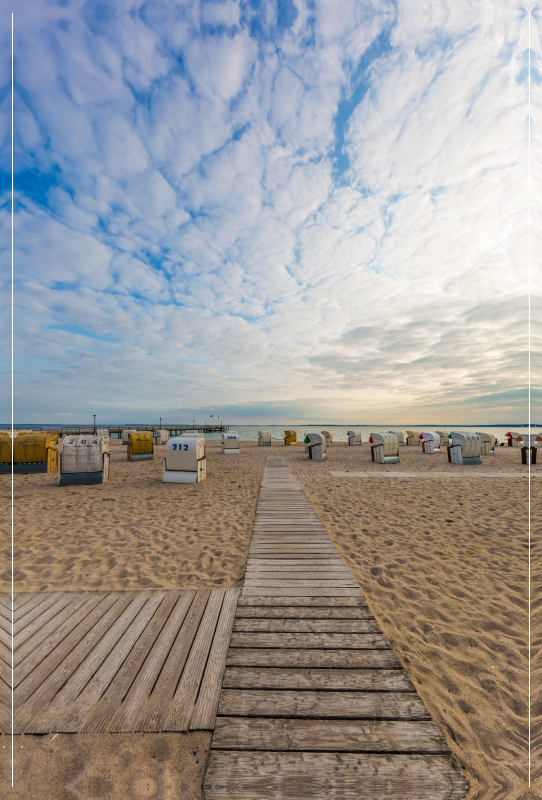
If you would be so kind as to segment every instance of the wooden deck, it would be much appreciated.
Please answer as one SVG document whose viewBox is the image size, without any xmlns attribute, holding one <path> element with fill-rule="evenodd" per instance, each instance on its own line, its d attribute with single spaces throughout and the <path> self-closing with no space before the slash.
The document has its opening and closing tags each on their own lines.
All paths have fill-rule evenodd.
<svg viewBox="0 0 542 800">
<path fill-rule="evenodd" d="M 213 730 L 224 668 L 239 591 L 234 589 L 175 591 L 119 591 L 26 593 L 14 596 L 14 732 L 38 734 L 53 732 L 108 732 Z M 0 596 L 0 728 L 5 734 L 11 731 L 11 599 L 5 594 Z"/>
<path fill-rule="evenodd" d="M 461 770 L 453 762 L 449 749 L 363 599 L 363 595 L 289 468 L 280 458 L 269 457 L 260 491 L 244 586 L 237 607 L 205 782 L 205 800 L 378 800 L 382 799 L 457 800 L 466 796 L 468 785 Z"/>
</svg>

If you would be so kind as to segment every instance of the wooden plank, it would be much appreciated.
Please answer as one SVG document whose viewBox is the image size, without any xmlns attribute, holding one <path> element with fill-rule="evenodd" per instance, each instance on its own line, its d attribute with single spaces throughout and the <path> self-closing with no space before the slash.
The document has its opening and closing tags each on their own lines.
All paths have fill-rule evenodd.
<svg viewBox="0 0 542 800">
<path fill-rule="evenodd" d="M 48 593 L 42 592 L 33 592 L 24 595 L 24 597 L 14 601 L 14 620 L 16 621 L 42 602 L 46 598 Z"/>
<path fill-rule="evenodd" d="M 270 606 L 301 607 L 367 607 L 363 597 L 345 597 L 339 596 L 326 598 L 306 595 L 299 596 L 285 597 L 262 596 L 240 597 L 238 601 L 238 608 L 246 606 L 259 606 L 268 607 Z"/>
<path fill-rule="evenodd" d="M 106 624 L 104 618 L 90 631 L 78 647 L 59 667 L 41 688 L 46 690 L 42 692 L 36 692 L 29 702 L 33 705 L 34 717 L 26 723 L 25 732 L 40 733 L 47 733 L 54 727 L 63 728 L 55 722 L 69 706 L 81 693 L 91 678 L 97 671 L 149 598 L 152 591 L 146 590 L 142 592 L 135 592 L 121 611 L 115 614 L 111 613 Z M 41 701 L 39 713 L 35 713 L 36 709 L 34 699 L 39 693 Z"/>
<path fill-rule="evenodd" d="M 314 588 L 297 588 L 289 587 L 284 589 L 271 586 L 268 590 L 264 587 L 247 587 L 242 589 L 242 596 L 265 596 L 266 592 L 270 596 L 278 597 L 283 596 L 283 597 L 306 596 L 310 590 L 311 596 L 318 597 L 342 597 L 340 596 L 364 597 L 358 588 L 336 588 L 330 589 L 322 588 L 318 589 Z"/>
<path fill-rule="evenodd" d="M 390 648 L 389 640 L 382 634 L 303 633 L 273 633 L 257 632 L 253 633 L 233 632 L 231 639 L 231 647 L 267 648 L 318 649 L 386 649 Z"/>
<path fill-rule="evenodd" d="M 40 594 L 43 595 L 44 593 L 29 592 L 25 592 L 21 593 L 15 592 L 9 602 L 13 602 L 13 606 L 15 613 L 29 600 L 35 598 L 36 594 Z M 10 593 L 6 593 L 8 594 L 2 596 L 10 598 Z"/>
<path fill-rule="evenodd" d="M 264 753 L 256 751 L 233 752 L 212 750 L 204 782 L 205 800 L 313 800 L 326 797 L 330 800 L 374 800 L 382 798 L 389 800 L 463 800 L 469 787 L 463 774 L 453 763 L 450 756 L 406 754 L 342 754 L 296 752 Z"/>
<path fill-rule="evenodd" d="M 433 722 L 425 721 L 358 720 L 314 719 L 230 717 L 217 717 L 212 743 L 212 749 L 227 749 L 295 751 L 317 751 L 419 753 L 444 754 L 449 752 L 443 736 Z"/>
<path fill-rule="evenodd" d="M 132 731 L 131 720 L 134 708 L 139 712 L 141 705 L 150 693 L 146 678 L 153 662 L 157 662 L 159 670 L 164 660 L 196 593 L 194 589 L 182 593 L 176 590 L 167 592 L 160 606 L 140 637 L 130 654 L 115 676 L 110 686 L 86 717 L 79 728 L 79 732 L 120 731 Z M 116 726 L 108 727 L 117 713 L 121 719 Z M 153 673 L 153 684 L 157 673 Z"/>
<path fill-rule="evenodd" d="M 276 607 L 258 606 L 245 606 L 237 608 L 236 619 L 334 619 L 371 620 L 375 618 L 367 607 L 336 607 L 328 608 L 321 606 L 315 608 L 311 607 L 281 606 Z"/>
<path fill-rule="evenodd" d="M 322 568 L 318 573 L 311 571 L 313 570 L 299 568 L 295 570 L 290 569 L 278 570 L 272 572 L 266 571 L 259 571 L 252 568 L 247 568 L 245 575 L 245 581 L 252 580 L 262 581 L 279 580 L 321 580 L 346 581 L 357 585 L 348 570 L 336 570 L 329 572 Z"/>
<path fill-rule="evenodd" d="M 218 711 L 218 716 L 251 716 L 332 718 L 356 718 L 424 720 L 431 718 L 417 693 L 379 692 L 301 691 L 242 689 L 222 689 Z"/>
<path fill-rule="evenodd" d="M 282 562 L 286 565 L 290 560 L 303 561 L 308 565 L 318 561 L 322 566 L 337 561 L 339 557 L 337 551 L 331 553 L 329 552 L 285 552 L 281 549 L 274 552 L 258 554 L 253 553 L 249 550 L 249 560 L 253 563 L 256 561 L 263 563 L 270 560 Z"/>
<path fill-rule="evenodd" d="M 38 714 L 44 711 L 57 692 L 105 634 L 109 628 L 123 612 L 133 599 L 133 592 L 113 593 L 112 602 L 107 609 L 103 609 L 101 603 L 78 627 L 77 633 L 73 632 L 64 642 L 46 657 L 28 677 L 15 689 L 16 705 L 20 706 L 20 717 L 23 727 L 32 722 L 34 732 Z M 23 697 L 26 701 L 23 706 Z"/>
<path fill-rule="evenodd" d="M 77 672 L 71 677 L 62 691 L 64 698 L 59 694 L 51 706 L 49 720 L 49 730 L 68 733 L 76 733 L 88 712 L 101 697 L 114 678 L 157 609 L 165 595 L 165 590 L 151 591 L 135 617 L 119 638 L 118 633 L 115 644 L 106 656 L 102 653 L 98 668 L 88 680 L 88 674 L 80 678 L 80 684 L 85 681 L 82 690 L 74 698 L 75 690 L 70 693 L 70 683 L 76 684 L 78 676 Z"/>
<path fill-rule="evenodd" d="M 357 583 L 351 579 L 346 578 L 334 579 L 322 579 L 302 580 L 290 578 L 277 578 L 273 579 L 261 578 L 252 578 L 246 577 L 243 586 L 245 588 L 256 587 L 271 588 L 275 587 L 279 588 L 283 587 L 308 588 L 343 588 L 347 587 L 352 588 L 357 588 Z"/>
<path fill-rule="evenodd" d="M 31 639 L 20 645 L 15 653 L 15 662 L 17 666 L 17 679 L 16 683 L 20 683 L 37 663 L 44 659 L 71 630 L 76 627 L 79 621 L 106 597 L 108 593 L 79 593 L 70 593 L 69 602 L 57 615 L 46 623 L 34 633 Z M 40 661 L 35 661 L 37 656 Z"/>
<path fill-rule="evenodd" d="M 37 609 L 34 609 L 28 616 L 28 623 L 24 626 L 18 625 L 18 631 L 14 638 L 14 646 L 16 650 L 26 641 L 36 633 L 43 630 L 46 625 L 49 621 L 53 620 L 57 623 L 58 614 L 67 606 L 71 603 L 73 599 L 70 593 L 66 592 L 58 593 L 57 601 L 54 601 L 35 618 L 31 617 Z"/>
<path fill-rule="evenodd" d="M 162 731 L 169 708 L 170 703 L 177 686 L 206 608 L 211 592 L 207 589 L 198 591 L 162 667 L 158 661 L 151 664 L 146 676 L 146 685 L 151 692 L 146 703 L 141 709 L 139 715 L 134 714 L 132 720 L 133 730 L 152 731 Z M 158 677 L 154 682 L 153 677 L 156 669 L 160 669 Z"/>
<path fill-rule="evenodd" d="M 187 731 L 203 673 L 214 635 L 225 594 L 225 589 L 213 589 L 197 634 L 178 687 L 172 700 L 164 725 L 164 730 Z"/>
<path fill-rule="evenodd" d="M 235 620 L 233 632 L 277 632 L 326 633 L 382 633 L 376 620 L 299 619 L 252 619 L 240 618 Z"/>
<path fill-rule="evenodd" d="M 51 592 L 39 603 L 19 618 L 17 620 L 14 625 L 14 633 L 17 635 L 26 627 L 39 618 L 52 606 L 61 598 L 66 598 L 67 592 Z"/>
<path fill-rule="evenodd" d="M 226 663 L 229 642 L 236 609 L 239 592 L 238 588 L 231 588 L 226 590 L 225 596 L 209 657 L 192 717 L 189 726 L 189 730 L 210 730 L 214 728 L 221 689 L 222 681 Z"/>
<path fill-rule="evenodd" d="M 246 648 L 230 648 L 227 658 L 227 666 L 298 668 L 352 668 L 365 669 L 369 668 L 400 669 L 402 665 L 393 650 L 309 650 Z"/>
<path fill-rule="evenodd" d="M 414 687 L 403 670 L 371 669 L 307 669 L 259 667 L 226 667 L 223 683 L 224 688 L 321 690 L 393 691 L 400 692 L 415 692 Z"/>
<path fill-rule="evenodd" d="M 310 570 L 315 573 L 330 572 L 345 572 L 351 574 L 345 564 L 337 559 L 315 560 L 311 563 L 303 559 L 292 559 L 288 560 L 272 559 L 248 559 L 246 566 L 247 571 L 251 570 L 255 572 L 274 572 L 280 570 L 296 571 L 297 569 Z"/>
</svg>

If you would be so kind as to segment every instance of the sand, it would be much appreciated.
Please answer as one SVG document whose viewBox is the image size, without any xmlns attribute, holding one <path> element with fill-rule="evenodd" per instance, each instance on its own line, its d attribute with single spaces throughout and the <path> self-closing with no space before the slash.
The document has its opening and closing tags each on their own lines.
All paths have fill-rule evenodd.
<svg viewBox="0 0 542 800">
<path fill-rule="evenodd" d="M 514 800 L 527 792 L 527 479 L 505 475 L 526 473 L 517 448 L 499 448 L 495 456 L 484 457 L 482 468 L 449 466 L 445 455 L 424 456 L 418 448 L 401 448 L 401 464 L 381 466 L 370 463 L 370 446 L 331 445 L 325 464 L 310 462 L 302 446 L 262 448 L 243 442 L 241 456 L 221 456 L 219 442 L 207 442 L 209 479 L 195 487 L 162 484 L 161 447 L 154 462 L 127 463 L 124 445 L 112 443 L 111 480 L 103 486 L 57 488 L 55 475 L 16 476 L 16 591 L 112 588 L 235 586 L 242 582 L 258 489 L 267 455 L 282 455 L 291 466 L 364 593 L 366 599 L 471 783 L 470 798 Z M 202 771 L 195 770 L 189 737 L 200 734 L 78 735 L 58 737 L 63 747 L 48 750 L 42 737 L 14 737 L 26 747 L 25 762 L 16 743 L 20 793 L 7 796 L 31 798 L 34 777 L 44 771 L 49 776 L 43 787 L 66 785 L 77 774 L 88 780 L 107 764 L 109 778 L 100 772 L 96 783 L 110 788 L 95 797 L 168 797 L 134 782 L 149 759 L 148 749 L 159 736 L 168 744 L 168 774 L 185 781 L 181 797 L 200 800 Z M 334 471 L 417 472 L 420 478 L 332 477 Z M 9 545 L 3 548 L 5 569 L 0 576 L 2 590 L 10 590 Z M 533 685 L 533 714 L 542 710 L 540 683 Z M 538 479 L 532 482 L 533 509 L 542 506 Z M 540 762 L 533 764 L 537 780 L 531 789 L 542 796 Z M 198 770 L 207 758 L 208 740 L 200 742 Z M 71 790 L 64 796 L 93 798 L 88 789 Z M 125 747 L 133 759 L 126 770 L 118 755 Z M 428 477 L 438 471 L 456 475 L 459 469 L 468 478 Z M 479 471 L 503 472 L 502 478 L 475 478 Z M 533 624 L 533 645 L 540 642 L 540 624 Z M 533 578 L 542 578 L 541 568 L 533 565 Z M 8 479 L 1 486 L 4 497 L 9 493 Z M 39 797 L 64 797 L 59 791 Z"/>
</svg>

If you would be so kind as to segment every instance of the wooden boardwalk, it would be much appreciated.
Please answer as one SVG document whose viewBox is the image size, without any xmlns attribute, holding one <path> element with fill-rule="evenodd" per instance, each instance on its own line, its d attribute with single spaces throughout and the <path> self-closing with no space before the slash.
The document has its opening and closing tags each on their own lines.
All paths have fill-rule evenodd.
<svg viewBox="0 0 542 800">
<path fill-rule="evenodd" d="M 53 732 L 108 732 L 213 730 L 222 679 L 239 590 L 235 589 L 174 591 L 97 591 L 30 593 L 15 595 L 14 607 L 14 732 L 38 734 Z M 0 596 L 0 728 L 4 734 L 11 732 L 11 601 L 8 594 Z"/>
<path fill-rule="evenodd" d="M 244 586 L 237 608 L 205 783 L 205 800 L 381 800 L 458 800 L 466 796 L 468 785 L 460 769 L 453 762 L 449 749 L 365 603 L 361 592 L 301 488 L 294 482 L 291 470 L 280 458 L 268 458 L 260 491 Z"/>
</svg>

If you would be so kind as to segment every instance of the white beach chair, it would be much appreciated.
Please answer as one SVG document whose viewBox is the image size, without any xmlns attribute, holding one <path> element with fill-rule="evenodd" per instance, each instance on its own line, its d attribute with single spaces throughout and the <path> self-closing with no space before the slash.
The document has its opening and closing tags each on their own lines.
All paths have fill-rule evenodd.
<svg viewBox="0 0 542 800">
<path fill-rule="evenodd" d="M 507 439 L 508 446 L 515 447 L 523 447 L 524 445 L 523 438 L 523 434 L 516 432 L 508 432 L 504 435 Z"/>
<path fill-rule="evenodd" d="M 159 429 L 154 432 L 154 439 L 156 445 L 163 445 L 168 441 L 169 437 L 169 432 L 165 429 Z"/>
<path fill-rule="evenodd" d="M 497 441 L 495 436 L 491 434 L 480 432 L 476 432 L 481 438 L 482 442 L 481 455 L 493 455 L 495 452 L 496 441 Z"/>
<path fill-rule="evenodd" d="M 93 484 L 104 483 L 108 480 L 109 468 L 109 436 L 87 435 L 77 436 L 73 435 L 64 437 L 59 462 L 59 486 Z"/>
<path fill-rule="evenodd" d="M 407 446 L 413 446 L 420 445 L 420 431 L 408 431 L 407 429 L 406 434 L 407 434 L 406 443 Z"/>
<path fill-rule="evenodd" d="M 330 446 L 332 444 L 333 440 L 333 435 L 328 431 L 322 431 L 321 433 L 325 438 L 326 442 L 326 446 Z"/>
<path fill-rule="evenodd" d="M 384 464 L 387 463 L 399 463 L 398 441 L 396 435 L 392 433 L 375 432 L 370 435 L 369 441 L 371 444 L 371 457 L 373 462 Z"/>
<path fill-rule="evenodd" d="M 453 464 L 481 464 L 481 457 L 482 439 L 477 433 L 464 432 L 451 432 L 452 439 L 448 449 L 448 461 Z"/>
<path fill-rule="evenodd" d="M 238 454 L 240 451 L 240 438 L 237 432 L 233 431 L 230 431 L 222 433 L 222 454 Z"/>
<path fill-rule="evenodd" d="M 127 446 L 129 442 L 129 434 L 138 432 L 134 429 L 135 430 L 129 429 L 125 429 L 127 430 L 123 430 L 121 436 L 122 440 L 122 444 Z"/>
<path fill-rule="evenodd" d="M 394 434 L 397 438 L 399 447 L 400 446 L 404 446 L 405 442 L 404 433 L 400 431 L 389 431 L 389 433 Z"/>
<path fill-rule="evenodd" d="M 180 436 L 169 439 L 165 447 L 164 469 L 163 482 L 178 483 L 182 484 L 202 482 L 206 477 L 206 460 L 205 449 L 206 445 L 205 438 L 197 437 L 184 437 Z"/>
<path fill-rule="evenodd" d="M 361 433 L 360 431 L 356 431 L 350 430 L 352 431 L 347 431 L 348 441 L 349 446 L 354 446 L 362 444 Z"/>
<path fill-rule="evenodd" d="M 420 433 L 420 439 L 422 446 L 422 451 L 427 454 L 434 454 L 436 449 L 438 452 L 440 449 L 440 435 L 436 432 L 429 432 L 425 431 Z"/>
<path fill-rule="evenodd" d="M 316 461 L 324 461 L 327 459 L 326 448 L 326 438 L 322 432 L 322 434 L 314 432 L 308 434 L 311 443 L 308 446 L 309 459 Z"/>
<path fill-rule="evenodd" d="M 448 447 L 448 446 L 450 442 L 449 436 L 449 432 L 445 431 L 436 431 L 440 438 L 440 447 Z"/>
<path fill-rule="evenodd" d="M 267 431 L 258 431 L 258 444 L 260 447 L 265 446 L 271 446 L 271 433 Z"/>
</svg>

